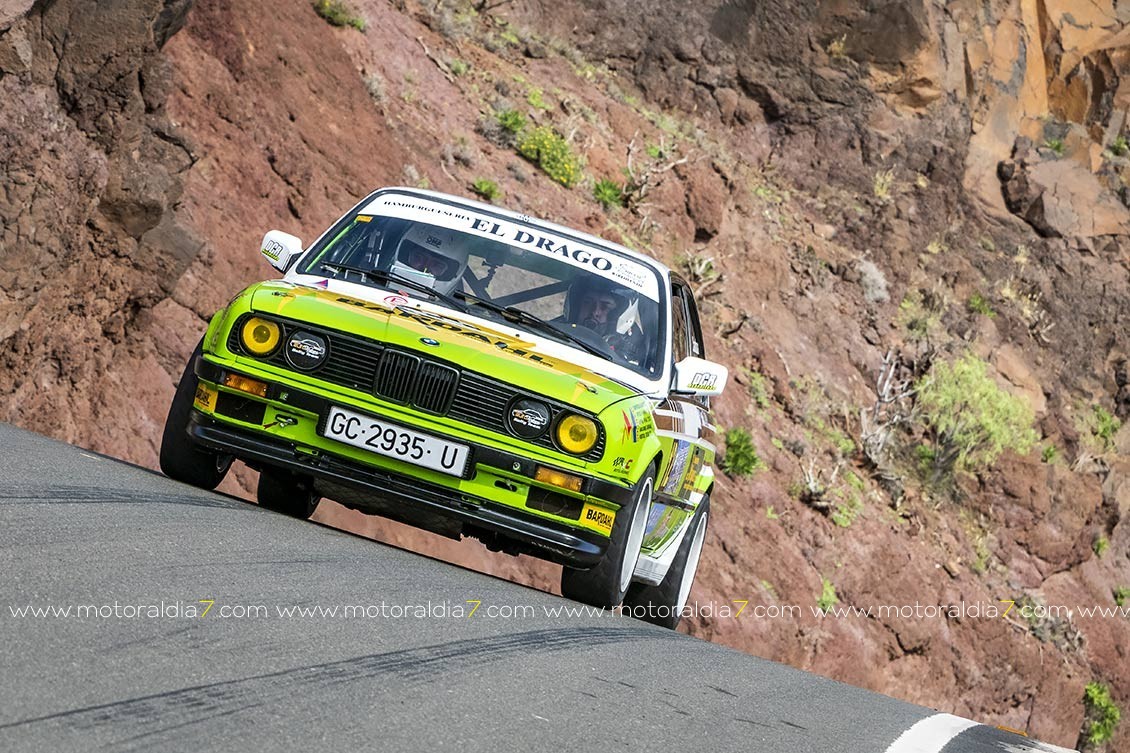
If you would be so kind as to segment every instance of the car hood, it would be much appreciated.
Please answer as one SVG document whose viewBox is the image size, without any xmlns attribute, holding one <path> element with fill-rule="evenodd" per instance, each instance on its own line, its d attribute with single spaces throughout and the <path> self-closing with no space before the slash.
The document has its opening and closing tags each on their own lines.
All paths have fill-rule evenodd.
<svg viewBox="0 0 1130 753">
<path fill-rule="evenodd" d="M 269 281 L 253 287 L 251 306 L 257 311 L 379 341 L 503 381 L 597 415 L 614 402 L 640 394 L 638 390 L 598 374 L 562 356 L 573 349 L 501 324 L 462 316 L 445 308 L 441 314 L 433 307 L 421 308 L 417 302 L 387 291 L 375 291 L 378 299 L 281 281 Z"/>
</svg>

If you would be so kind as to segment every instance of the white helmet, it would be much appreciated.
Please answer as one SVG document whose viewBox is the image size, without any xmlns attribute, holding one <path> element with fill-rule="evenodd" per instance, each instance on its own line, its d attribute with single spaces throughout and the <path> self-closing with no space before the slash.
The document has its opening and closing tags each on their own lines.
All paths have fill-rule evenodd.
<svg viewBox="0 0 1130 753">
<path fill-rule="evenodd" d="M 398 244 L 396 255 L 391 271 L 413 279 L 430 278 L 433 289 L 442 294 L 451 294 L 460 283 L 468 262 L 468 252 L 464 240 L 454 231 L 429 225 L 416 223 L 406 232 Z"/>
</svg>

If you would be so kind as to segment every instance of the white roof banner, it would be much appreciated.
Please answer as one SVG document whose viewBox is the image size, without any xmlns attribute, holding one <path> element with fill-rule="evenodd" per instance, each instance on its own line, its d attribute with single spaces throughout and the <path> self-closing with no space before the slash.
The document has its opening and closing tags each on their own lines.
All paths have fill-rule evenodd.
<svg viewBox="0 0 1130 753">
<path fill-rule="evenodd" d="M 359 214 L 389 217 L 420 222 L 500 242 L 570 264 L 638 292 L 655 302 L 659 302 L 659 286 L 657 274 L 647 267 L 631 259 L 607 250 L 594 248 L 562 237 L 532 221 L 528 223 L 519 223 L 479 213 L 469 209 L 402 195 L 387 194 L 377 197 L 364 208 Z"/>
</svg>

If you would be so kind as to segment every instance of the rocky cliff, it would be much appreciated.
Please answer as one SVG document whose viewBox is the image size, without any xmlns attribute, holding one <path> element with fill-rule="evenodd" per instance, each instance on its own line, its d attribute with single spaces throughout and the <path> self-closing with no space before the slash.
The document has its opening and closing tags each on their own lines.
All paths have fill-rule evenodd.
<svg viewBox="0 0 1130 753">
<path fill-rule="evenodd" d="M 1113 604 L 1130 584 L 1130 438 L 1126 325 L 1130 293 L 1127 195 L 1130 15 L 1111 0 L 728 2 L 575 3 L 358 0 L 331 26 L 306 2 L 140 0 L 28 2 L 0 2 L 0 341 L 0 417 L 150 467 L 176 376 L 207 320 L 241 285 L 268 274 L 255 252 L 261 233 L 273 226 L 309 239 L 369 188 L 406 182 L 469 195 L 476 179 L 496 182 L 500 203 L 646 249 L 692 277 L 703 305 L 709 353 L 731 366 L 735 384 L 715 406 L 722 425 L 750 431 L 761 462 L 754 475 L 722 475 L 695 600 L 706 604 L 804 608 L 788 618 L 699 614 L 688 627 L 700 636 L 870 688 L 1068 745 L 1086 744 L 1084 685 L 1105 682 L 1123 709 L 1130 705 L 1130 620 L 1049 613 L 1033 607 Z M 910 397 L 905 411 L 879 375 L 908 384 L 964 351 L 984 361 L 996 383 L 1032 408 L 1040 444 L 939 484 L 920 469 L 925 437 Z M 555 568 L 420 534 L 324 505 L 323 520 L 547 589 L 554 588 Z M 554 128 L 583 160 L 588 182 L 568 189 L 518 155 L 500 112 Z M 910 612 L 820 618 L 809 610 L 823 595 L 823 605 L 907 607 Z M 622 208 L 604 208 L 593 199 L 592 180 L 625 182 Z M 943 606 L 1027 606 L 1026 617 L 945 610 Z M 895 413 L 903 420 L 877 449 L 875 426 Z M 224 488 L 242 494 L 255 476 L 244 469 Z M 1130 745 L 1125 722 L 1106 749 Z"/>
</svg>

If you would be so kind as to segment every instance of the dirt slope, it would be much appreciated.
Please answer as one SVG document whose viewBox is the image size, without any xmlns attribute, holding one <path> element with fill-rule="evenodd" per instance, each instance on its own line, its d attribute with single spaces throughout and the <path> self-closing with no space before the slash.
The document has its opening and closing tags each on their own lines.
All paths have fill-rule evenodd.
<svg viewBox="0 0 1130 753">
<path fill-rule="evenodd" d="M 405 182 L 468 195 L 477 178 L 496 181 L 500 203 L 646 249 L 695 278 L 705 315 L 710 355 L 729 364 L 736 382 L 715 407 L 723 426 L 748 428 L 765 467 L 751 477 L 721 476 L 696 600 L 702 605 L 801 606 L 801 614 L 778 619 L 702 614 L 687 622 L 694 634 L 863 686 L 1068 745 L 1081 742 L 1084 685 L 1104 681 L 1121 707 L 1130 706 L 1130 622 L 1125 618 L 983 616 L 967 609 L 1027 599 L 1039 604 L 1114 606 L 1113 591 L 1130 585 L 1130 432 L 1100 433 L 1095 406 L 1124 422 L 1130 412 L 1126 336 L 1130 237 L 1125 199 L 1128 21 L 1113 2 L 908 2 L 648 4 L 511 2 L 480 14 L 460 3 L 357 2 L 367 31 L 329 26 L 304 2 L 106 2 L 0 3 L 0 208 L 0 416 L 15 423 L 151 466 L 174 380 L 209 316 L 241 286 L 268 274 L 255 249 L 264 230 L 277 227 L 309 240 L 362 194 L 379 185 Z M 922 435 L 911 428 L 877 464 L 863 449 L 861 415 L 876 403 L 876 380 L 888 351 L 910 372 L 969 349 L 989 364 L 994 379 L 1033 408 L 1041 443 L 1027 457 L 1010 454 L 951 488 L 931 488 L 908 459 Z M 588 183 L 565 189 L 518 155 L 494 114 L 510 108 L 567 136 L 591 178 L 621 180 L 629 164 L 639 187 L 625 209 L 603 210 Z M 556 568 L 401 529 L 326 505 L 322 519 L 549 590 Z M 912 613 L 821 618 L 809 610 L 831 586 L 840 606 L 900 605 Z M 964 613 L 914 615 L 915 606 L 967 605 Z M 241 470 L 225 487 L 237 493 L 253 485 L 255 474 Z M 1107 750 L 1130 747 L 1125 722 Z M 804 492 L 808 480 L 826 488 L 823 500 Z"/>
</svg>

